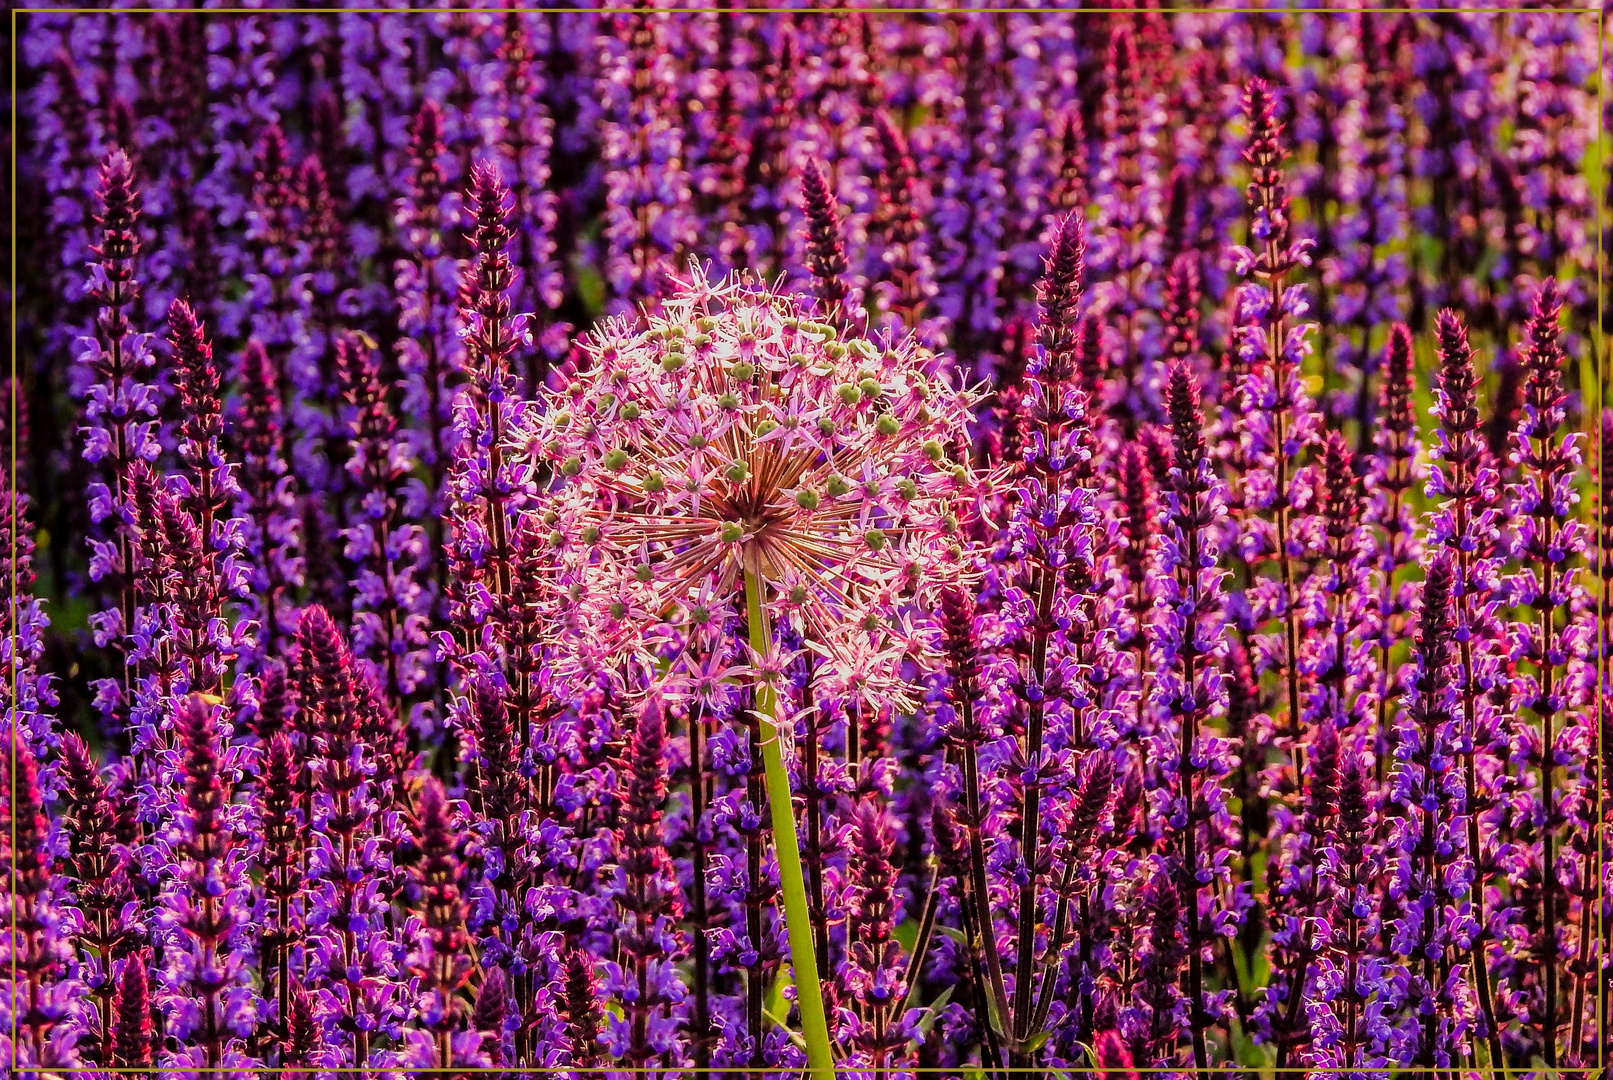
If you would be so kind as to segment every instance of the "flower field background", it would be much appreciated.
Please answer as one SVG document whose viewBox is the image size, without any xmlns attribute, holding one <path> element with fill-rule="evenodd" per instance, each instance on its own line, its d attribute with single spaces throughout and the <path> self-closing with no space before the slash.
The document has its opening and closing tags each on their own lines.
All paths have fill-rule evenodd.
<svg viewBox="0 0 1613 1080">
<path fill-rule="evenodd" d="M 16 18 L 13 369 L 6 420 L 4 718 L 3 1058 L 20 1071 L 394 1076 L 545 1068 L 563 1075 L 971 1076 L 1242 1072 L 1586 1076 L 1603 1067 L 1612 911 L 1602 896 L 1613 620 L 1613 488 L 1595 467 L 1613 432 L 1601 395 L 1610 217 L 1606 10 L 1177 12 L 1148 3 L 1105 12 L 587 12 L 25 13 Z"/>
</svg>

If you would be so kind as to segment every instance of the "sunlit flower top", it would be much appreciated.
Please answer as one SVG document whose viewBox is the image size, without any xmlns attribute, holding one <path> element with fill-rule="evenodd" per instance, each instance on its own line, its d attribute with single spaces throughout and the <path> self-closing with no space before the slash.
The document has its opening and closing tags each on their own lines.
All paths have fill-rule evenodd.
<svg viewBox="0 0 1613 1080">
<path fill-rule="evenodd" d="M 780 295 L 745 275 L 711 281 L 697 265 L 651 317 L 607 320 L 586 342 L 582 371 L 533 424 L 538 455 L 560 478 L 547 512 L 557 583 L 569 604 L 603 606 L 590 624 L 604 635 L 638 611 L 700 622 L 712 597 L 740 606 L 747 567 L 761 580 L 772 617 L 791 617 L 817 652 L 847 660 L 858 631 L 884 639 L 907 599 L 964 573 L 956 517 L 981 481 L 960 459 L 967 444 L 966 421 L 978 395 L 949 385 L 934 353 L 886 334 L 842 339 L 800 297 Z"/>
</svg>

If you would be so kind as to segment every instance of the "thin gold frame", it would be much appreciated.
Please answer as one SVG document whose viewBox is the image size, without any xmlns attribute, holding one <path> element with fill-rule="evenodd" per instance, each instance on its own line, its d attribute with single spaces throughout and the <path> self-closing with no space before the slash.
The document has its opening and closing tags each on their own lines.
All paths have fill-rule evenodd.
<svg viewBox="0 0 1613 1080">
<path fill-rule="evenodd" d="M 163 14 L 256 15 L 297 14 L 380 14 L 395 15 L 471 13 L 593 13 L 603 5 L 562 7 L 436 7 L 307 9 L 299 7 L 232 8 L 100 8 L 64 7 L 13 8 L 11 12 L 11 199 L 10 216 L 11 297 L 10 386 L 8 425 L 12 523 L 17 520 L 17 415 L 19 386 L 17 375 L 17 204 L 17 52 L 19 16 L 49 14 L 112 16 Z M 662 1073 L 766 1075 L 787 1074 L 792 1070 L 745 1067 L 623 1067 L 584 1069 L 564 1067 L 418 1069 L 328 1068 L 249 1068 L 203 1067 L 178 1070 L 197 1074 L 348 1074 L 394 1072 L 415 1076 L 456 1073 L 555 1076 L 616 1073 L 634 1075 Z M 1545 14 L 1555 9 L 1520 6 L 1410 6 L 1312 7 L 1250 3 L 1235 9 L 1195 6 L 1166 9 L 1166 15 L 1251 13 L 1354 14 L 1364 9 L 1383 14 Z M 1050 7 L 957 6 L 944 8 L 876 6 L 857 8 L 859 14 L 880 16 L 968 14 L 1112 14 L 1133 12 L 1131 7 L 1064 8 L 1055 1 Z M 1606 298 L 1603 257 L 1605 199 L 1599 191 L 1596 197 L 1596 247 L 1597 323 L 1592 335 L 1602 339 L 1596 354 L 1595 407 L 1584 412 L 1598 418 L 1607 401 L 1605 365 L 1609 343 L 1602 330 Z M 1593 10 L 1580 9 L 1578 15 L 1596 18 L 1598 49 L 1597 94 L 1598 166 L 1604 174 L 1610 169 L 1610 149 L 1603 125 L 1606 114 L 1607 79 L 1605 6 L 1600 4 Z M 813 7 L 747 6 L 743 7 L 671 7 L 655 9 L 668 14 L 812 14 L 831 10 Z M 1349 1073 L 1388 1077 L 1464 1073 L 1470 1070 L 1415 1067 L 1384 1069 L 1306 1067 L 1305 1075 Z M 1597 977 L 1598 1072 L 1607 1075 L 1607 979 Z M 165 1070 L 77 1066 L 30 1068 L 41 1075 L 109 1074 L 160 1075 Z M 10 625 L 17 625 L 18 582 L 16 563 L 17 535 L 14 527 L 9 535 L 11 576 L 9 584 Z M 1195 1071 L 1189 1068 L 1137 1067 L 1128 1070 L 1092 1067 L 1080 1073 L 1156 1074 Z M 1592 428 L 1599 490 L 1607 489 L 1608 466 L 1597 428 Z M 954 1067 L 910 1067 L 898 1071 L 918 1075 L 961 1075 L 965 1070 Z M 10 741 L 8 805 L 15 805 L 16 739 Z M 1544 1069 L 1490 1065 L 1487 1071 L 1508 1077 Z M 1247 1074 L 1253 1067 L 1215 1064 L 1204 1071 L 1214 1074 Z M 1605 828 L 1602 793 L 1607 777 L 1597 787 L 1597 831 Z M 1024 1070 L 1026 1075 L 1044 1074 L 1062 1080 L 1074 1070 Z M 1598 716 L 1604 706 L 1605 689 L 1597 678 L 1594 703 Z M 1605 883 L 1601 858 L 1603 846 L 1598 835 L 1596 876 L 1599 886 Z M 1596 724 L 1594 753 L 1602 760 L 1602 724 Z M 1605 938 L 1601 903 L 1597 910 L 1598 944 Z M 13 664 L 11 698 L 17 700 L 19 670 Z M 11 1039 L 14 1056 L 19 1025 L 13 1009 Z M 863 1074 L 871 1070 L 835 1067 L 836 1074 Z M 10 869 L 9 893 L 15 896 L 15 866 Z M 10 843 L 15 851 L 17 822 L 12 818 Z M 1611 643 L 1600 641 L 1603 620 L 1598 619 L 1598 647 L 1605 648 Z M 11 980 L 14 987 L 17 973 L 13 956 Z M 1601 530 L 1595 529 L 1600 557 Z M 19 1068 L 14 1057 L 9 1066 L 14 1073 Z M 10 932 L 16 932 L 14 907 Z M 1008 1070 L 1009 1080 L 1021 1070 Z"/>
</svg>

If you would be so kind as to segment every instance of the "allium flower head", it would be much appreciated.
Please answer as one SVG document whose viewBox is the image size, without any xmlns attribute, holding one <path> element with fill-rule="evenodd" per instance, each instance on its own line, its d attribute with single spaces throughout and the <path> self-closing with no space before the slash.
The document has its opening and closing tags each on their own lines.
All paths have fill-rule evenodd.
<svg viewBox="0 0 1613 1080">
<path fill-rule="evenodd" d="M 736 275 L 714 283 L 697 267 L 646 321 L 609 320 L 583 345 L 593 360 L 537 422 L 533 439 L 560 478 L 551 508 L 560 585 L 580 604 L 578 585 L 610 606 L 610 620 L 619 623 L 629 607 L 663 612 L 669 603 L 693 609 L 697 593 L 735 596 L 749 568 L 785 613 L 797 615 L 812 642 L 826 646 L 854 621 L 871 631 L 896 611 L 896 597 L 956 578 L 961 568 L 953 507 L 978 485 L 968 466 L 954 462 L 976 394 L 951 388 L 938 374 L 937 357 L 908 339 L 839 337 L 830 326 L 810 319 L 801 301 Z"/>
</svg>

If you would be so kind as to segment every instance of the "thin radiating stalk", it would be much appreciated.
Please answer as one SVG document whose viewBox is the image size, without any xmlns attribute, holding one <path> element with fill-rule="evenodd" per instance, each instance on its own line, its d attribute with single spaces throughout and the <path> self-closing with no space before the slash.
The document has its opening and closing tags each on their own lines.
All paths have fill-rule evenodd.
<svg viewBox="0 0 1613 1080">
<path fill-rule="evenodd" d="M 760 719 L 767 794 L 774 833 L 782 902 L 810 1077 L 814 1080 L 833 1080 L 834 1068 L 810 921 L 810 913 L 788 778 L 783 761 L 775 715 L 775 691 L 766 681 L 758 681 L 755 690 L 756 711 Z M 760 570 L 753 555 L 748 557 L 744 573 L 750 645 L 759 657 L 769 649 L 770 633 L 762 603 Z"/>
</svg>

